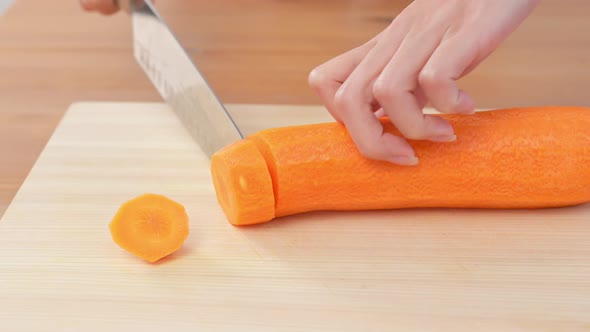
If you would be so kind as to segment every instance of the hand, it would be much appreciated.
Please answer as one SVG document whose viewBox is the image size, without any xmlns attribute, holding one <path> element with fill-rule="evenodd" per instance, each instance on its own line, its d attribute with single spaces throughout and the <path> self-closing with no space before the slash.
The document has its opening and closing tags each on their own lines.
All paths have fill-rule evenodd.
<svg viewBox="0 0 590 332">
<path fill-rule="evenodd" d="M 118 12 L 121 8 L 117 5 L 119 1 L 130 1 L 128 0 L 79 0 L 82 7 L 87 11 L 95 11 L 105 15 L 110 15 Z M 144 2 L 141 0 L 135 0 L 135 4 Z M 151 0 L 153 4 L 156 0 Z"/>
<path fill-rule="evenodd" d="M 105 15 L 110 15 L 118 12 L 120 8 L 118 6 L 116 0 L 79 0 L 82 7 L 87 11 L 95 11 Z"/>
<path fill-rule="evenodd" d="M 436 116 L 423 114 L 423 108 L 429 102 L 441 113 L 472 114 L 475 108 L 474 100 L 466 92 L 459 90 L 455 81 L 470 72 L 494 51 L 504 39 L 518 27 L 540 1 L 532 0 L 416 0 L 397 16 L 388 27 L 368 42 L 317 67 L 309 74 L 309 83 L 335 119 L 344 124 L 361 153 L 369 158 L 405 165 L 415 165 L 418 161 L 413 150 L 404 138 L 385 133 L 377 115 L 386 115 L 406 139 L 446 142 L 455 140 L 453 128 L 448 122 Z"/>
</svg>

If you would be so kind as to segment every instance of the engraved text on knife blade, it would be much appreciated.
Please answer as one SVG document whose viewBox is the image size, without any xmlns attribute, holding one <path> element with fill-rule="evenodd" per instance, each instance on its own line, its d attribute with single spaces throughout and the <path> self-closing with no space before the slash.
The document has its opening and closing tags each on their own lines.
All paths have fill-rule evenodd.
<svg viewBox="0 0 590 332">
<path fill-rule="evenodd" d="M 209 156 L 222 147 L 243 137 L 232 119 L 209 87 L 204 79 L 173 35 L 168 31 L 166 26 L 155 17 L 147 15 L 141 15 L 134 18 L 134 49 L 136 58 L 161 95 L 171 106 L 197 141 L 201 147 Z"/>
</svg>

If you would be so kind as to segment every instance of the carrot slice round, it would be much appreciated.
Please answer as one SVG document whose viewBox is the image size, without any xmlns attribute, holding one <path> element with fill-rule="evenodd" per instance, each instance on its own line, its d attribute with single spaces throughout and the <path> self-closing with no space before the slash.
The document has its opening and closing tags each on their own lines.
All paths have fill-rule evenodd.
<svg viewBox="0 0 590 332">
<path fill-rule="evenodd" d="M 179 249 L 189 235 L 189 219 L 184 206 L 162 195 L 148 193 L 125 202 L 119 209 L 109 225 L 110 230 L 113 241 L 126 251 L 149 262 L 155 262 Z"/>
</svg>

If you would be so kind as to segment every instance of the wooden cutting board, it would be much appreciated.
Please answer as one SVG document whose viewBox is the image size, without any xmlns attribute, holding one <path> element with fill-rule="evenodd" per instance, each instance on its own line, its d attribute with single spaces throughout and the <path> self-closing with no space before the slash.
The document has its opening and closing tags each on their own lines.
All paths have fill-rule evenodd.
<svg viewBox="0 0 590 332">
<path fill-rule="evenodd" d="M 264 225 L 241 228 L 230 226 L 217 204 L 206 159 L 165 104 L 81 103 L 71 107 L 0 222 L 0 328 L 5 331 L 283 331 L 590 331 L 590 206 L 525 211 L 447 210 L 441 209 L 359 212 L 318 212 L 283 218 Z M 157 264 L 147 264 L 128 254 L 112 242 L 107 225 L 121 203 L 144 192 L 163 193 L 185 205 L 190 217 L 191 233 L 181 251 Z M 332 120 L 321 107 L 232 105 L 228 107 L 246 134 L 268 127 Z"/>
</svg>

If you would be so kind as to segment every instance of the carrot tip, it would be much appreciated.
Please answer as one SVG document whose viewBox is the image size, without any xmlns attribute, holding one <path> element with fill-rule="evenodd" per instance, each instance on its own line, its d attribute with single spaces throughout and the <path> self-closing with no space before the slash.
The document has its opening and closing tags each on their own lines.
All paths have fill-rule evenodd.
<svg viewBox="0 0 590 332">
<path fill-rule="evenodd" d="M 211 159 L 211 174 L 218 202 L 230 223 L 237 226 L 263 223 L 272 220 L 275 216 L 275 200 L 273 190 L 273 183 L 265 159 L 252 141 L 248 140 L 240 140 L 221 149 L 214 154 Z"/>
</svg>

